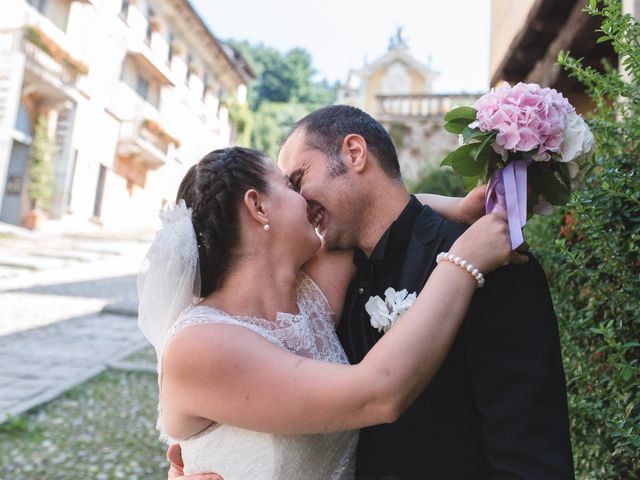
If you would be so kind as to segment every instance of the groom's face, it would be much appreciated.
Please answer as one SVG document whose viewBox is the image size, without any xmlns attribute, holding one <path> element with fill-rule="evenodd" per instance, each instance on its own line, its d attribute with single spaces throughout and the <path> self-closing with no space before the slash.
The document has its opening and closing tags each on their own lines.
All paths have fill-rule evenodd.
<svg viewBox="0 0 640 480">
<path fill-rule="evenodd" d="M 290 136 L 282 147 L 278 159 L 278 164 L 301 194 L 307 200 L 309 219 L 316 228 L 317 232 L 322 236 L 324 245 L 328 248 L 351 248 L 357 244 L 356 232 L 354 227 L 357 223 L 358 208 L 356 195 L 357 189 L 353 179 L 348 171 L 340 175 L 332 175 L 329 170 L 329 160 L 325 154 L 319 150 L 308 145 L 305 140 L 305 133 L 303 129 L 299 129 Z"/>
</svg>

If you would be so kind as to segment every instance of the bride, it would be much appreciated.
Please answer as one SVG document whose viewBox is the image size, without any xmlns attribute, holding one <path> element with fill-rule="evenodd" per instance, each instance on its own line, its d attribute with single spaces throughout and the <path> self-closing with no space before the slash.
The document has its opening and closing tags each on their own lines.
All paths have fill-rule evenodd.
<svg viewBox="0 0 640 480">
<path fill-rule="evenodd" d="M 163 227 L 155 237 L 138 280 L 140 327 L 157 350 L 160 387 L 159 426 L 166 438 L 181 445 L 185 473 L 216 472 L 226 479 L 352 479 L 358 428 L 395 420 L 427 385 L 444 357 L 462 321 L 481 274 L 474 275 L 448 260 L 440 263 L 413 304 L 358 365 L 350 365 L 334 331 L 353 267 L 350 254 L 324 251 L 308 212 L 307 204 L 279 168 L 258 151 L 237 147 L 212 151 L 188 171 L 178 190 L 178 204 L 163 214 Z M 520 262 L 524 259 L 511 251 L 505 217 L 491 214 L 478 220 L 455 243 L 449 251 L 486 273 L 510 261 Z"/>
</svg>

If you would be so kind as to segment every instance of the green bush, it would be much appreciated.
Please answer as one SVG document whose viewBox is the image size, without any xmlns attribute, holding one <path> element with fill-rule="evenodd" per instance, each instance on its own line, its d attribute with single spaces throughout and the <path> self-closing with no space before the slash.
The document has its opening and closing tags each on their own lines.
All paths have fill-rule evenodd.
<svg viewBox="0 0 640 480">
<path fill-rule="evenodd" d="M 407 186 L 412 193 L 429 193 L 449 196 L 460 197 L 465 195 L 464 185 L 462 177 L 446 167 L 440 168 L 430 168 L 424 171 L 418 180 Z"/>
<path fill-rule="evenodd" d="M 573 195 L 570 203 L 547 218 L 534 218 L 528 227 L 527 237 L 533 250 L 543 263 L 548 275 L 560 324 L 567 381 L 575 463 L 578 479 L 637 479 L 640 471 L 640 372 L 638 365 L 640 354 L 640 80 L 640 27 L 630 15 L 622 16 L 620 0 L 607 0 L 603 2 L 591 1 L 587 12 L 602 19 L 600 42 L 610 42 L 620 57 L 624 73 L 606 65 L 604 72 L 596 71 L 563 51 L 558 62 L 582 83 L 595 104 L 595 110 L 587 117 L 596 137 L 597 151 L 594 168 L 587 178 L 585 187 Z"/>
</svg>

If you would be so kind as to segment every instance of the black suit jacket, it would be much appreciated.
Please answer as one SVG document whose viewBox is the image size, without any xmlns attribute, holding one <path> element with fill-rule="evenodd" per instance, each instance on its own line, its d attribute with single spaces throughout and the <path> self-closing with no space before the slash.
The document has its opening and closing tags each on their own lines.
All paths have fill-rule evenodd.
<svg viewBox="0 0 640 480">
<path fill-rule="evenodd" d="M 486 276 L 486 285 L 476 293 L 462 327 L 442 365 L 428 387 L 396 422 L 363 429 L 358 449 L 357 479 L 426 479 L 435 480 L 524 479 L 546 480 L 574 478 L 565 387 L 557 324 L 544 272 L 534 257 L 526 265 L 504 267 Z M 382 240 L 386 265 L 376 271 L 359 252 L 358 277 L 350 287 L 339 332 L 340 338 L 352 362 L 358 362 L 380 336 L 368 323 L 368 315 L 362 311 L 364 303 L 371 294 L 381 294 L 386 287 L 405 288 L 410 292 L 421 290 L 435 265 L 435 256 L 442 251 L 447 251 L 465 227 L 445 220 L 413 198 L 406 209 Z M 375 278 L 385 276 L 388 270 L 392 270 L 391 278 Z"/>
</svg>

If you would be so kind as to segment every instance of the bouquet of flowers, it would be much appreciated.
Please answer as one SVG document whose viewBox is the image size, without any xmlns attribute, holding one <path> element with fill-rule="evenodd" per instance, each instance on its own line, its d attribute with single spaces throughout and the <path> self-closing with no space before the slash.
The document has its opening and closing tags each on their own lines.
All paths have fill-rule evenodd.
<svg viewBox="0 0 640 480">
<path fill-rule="evenodd" d="M 460 107 L 446 113 L 444 129 L 452 133 L 462 135 L 462 145 L 447 156 L 442 162 L 464 177 L 467 188 L 488 182 L 485 203 L 486 213 L 507 210 L 512 245 L 515 250 L 523 241 L 522 230 L 530 214 L 550 214 L 554 205 L 565 204 L 584 177 L 586 158 L 594 152 L 594 138 L 586 123 L 562 94 L 551 88 L 543 88 L 536 84 L 519 83 L 512 87 L 506 84 L 482 96 L 473 107 Z"/>
</svg>

